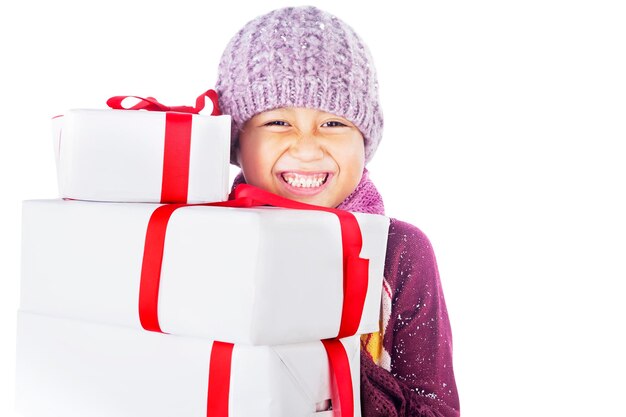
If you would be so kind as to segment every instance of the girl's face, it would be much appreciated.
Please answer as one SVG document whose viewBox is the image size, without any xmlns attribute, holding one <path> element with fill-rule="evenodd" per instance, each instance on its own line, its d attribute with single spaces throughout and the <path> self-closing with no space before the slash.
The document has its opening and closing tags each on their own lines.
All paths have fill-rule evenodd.
<svg viewBox="0 0 626 417">
<path fill-rule="evenodd" d="M 259 113 L 244 124 L 239 141 L 238 160 L 247 183 L 287 198 L 307 203 L 328 207 L 336 207 L 355 189 L 361 178 L 364 167 L 364 141 L 360 132 L 352 123 L 341 117 L 315 109 L 297 108 L 281 108 Z"/>
</svg>

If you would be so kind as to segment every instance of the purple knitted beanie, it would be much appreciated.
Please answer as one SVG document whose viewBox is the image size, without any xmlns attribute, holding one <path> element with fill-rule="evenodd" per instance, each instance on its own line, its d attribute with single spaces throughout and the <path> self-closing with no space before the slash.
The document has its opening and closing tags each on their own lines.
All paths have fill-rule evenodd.
<svg viewBox="0 0 626 417">
<path fill-rule="evenodd" d="M 229 41 L 220 61 L 216 88 L 222 113 L 232 115 L 231 163 L 236 164 L 236 150 L 239 132 L 245 122 L 258 113 L 281 107 L 300 107 L 317 109 L 338 115 L 352 122 L 361 132 L 365 141 L 365 162 L 370 161 L 382 137 L 383 118 L 378 99 L 378 83 L 371 55 L 367 47 L 353 29 L 336 17 L 313 6 L 280 8 L 249 22 Z"/>
</svg>

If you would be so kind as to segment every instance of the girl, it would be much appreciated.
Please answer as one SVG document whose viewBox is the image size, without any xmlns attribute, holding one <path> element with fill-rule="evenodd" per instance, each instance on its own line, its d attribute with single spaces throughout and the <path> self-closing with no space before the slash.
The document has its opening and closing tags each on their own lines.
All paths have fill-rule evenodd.
<svg viewBox="0 0 626 417">
<path fill-rule="evenodd" d="M 231 162 L 242 168 L 233 185 L 245 182 L 282 196 L 307 203 L 365 213 L 384 214 L 382 199 L 368 176 L 365 166 L 374 154 L 382 135 L 383 119 L 378 100 L 378 86 L 374 66 L 368 49 L 354 30 L 337 18 L 314 7 L 298 7 L 275 10 L 246 24 L 227 45 L 219 65 L 217 86 L 222 112 L 233 116 Z M 459 416 L 459 405 L 452 365 L 451 331 L 434 255 L 428 240 L 420 230 L 410 224 L 391 219 L 385 267 L 380 332 L 362 337 L 361 368 L 362 411 L 364 416 Z"/>
</svg>

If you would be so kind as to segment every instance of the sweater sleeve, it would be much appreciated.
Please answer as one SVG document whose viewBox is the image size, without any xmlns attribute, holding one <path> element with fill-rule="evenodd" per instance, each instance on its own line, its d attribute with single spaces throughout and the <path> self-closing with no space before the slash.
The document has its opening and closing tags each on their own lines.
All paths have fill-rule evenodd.
<svg viewBox="0 0 626 417">
<path fill-rule="evenodd" d="M 364 417 L 385 416 L 414 417 L 459 417 L 459 404 L 452 364 L 452 344 L 451 331 L 435 257 L 429 240 L 419 229 L 407 223 L 392 219 L 390 227 L 385 269 L 385 277 L 392 290 L 391 314 L 384 333 L 383 346 L 392 359 L 390 372 L 375 365 L 368 353 L 362 352 L 361 377 L 362 408 Z"/>
</svg>

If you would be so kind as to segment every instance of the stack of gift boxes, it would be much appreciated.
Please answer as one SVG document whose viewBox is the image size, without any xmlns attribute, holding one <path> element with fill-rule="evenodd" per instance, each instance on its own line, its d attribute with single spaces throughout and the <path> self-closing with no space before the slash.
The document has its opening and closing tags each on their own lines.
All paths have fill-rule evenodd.
<svg viewBox="0 0 626 417">
<path fill-rule="evenodd" d="M 73 110 L 53 120 L 59 186 L 62 199 L 25 201 L 23 207 L 21 303 L 18 317 L 17 408 L 25 416 L 156 417 L 359 416 L 359 334 L 377 331 L 388 222 L 387 217 L 311 207 L 277 197 L 249 186 L 241 187 L 228 203 L 228 170 L 231 117 L 197 115 L 197 108 L 152 108 L 153 98 L 130 110 Z"/>
</svg>

